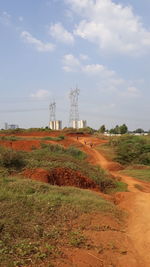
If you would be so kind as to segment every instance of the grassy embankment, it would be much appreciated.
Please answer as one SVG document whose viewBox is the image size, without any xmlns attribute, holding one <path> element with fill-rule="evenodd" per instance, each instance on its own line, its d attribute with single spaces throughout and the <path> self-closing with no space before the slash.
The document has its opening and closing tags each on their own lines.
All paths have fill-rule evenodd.
<svg viewBox="0 0 150 267">
<path fill-rule="evenodd" d="M 27 139 L 28 138 L 12 135 L 7 135 L 3 136 L 0 136 L 0 141 L 19 141 L 23 140 L 21 141 L 26 140 L 37 140 L 37 139 L 41 141 L 61 141 L 65 139 L 66 138 L 62 135 L 61 135 L 57 137 L 46 136 L 44 137 L 31 137 Z"/>
<path fill-rule="evenodd" d="M 69 247 L 81 247 L 88 248 L 92 246 L 90 240 L 87 240 L 83 233 L 84 224 L 77 225 L 75 222 L 83 215 L 87 216 L 86 221 L 87 223 L 89 214 L 97 213 L 108 214 L 119 219 L 121 215 L 120 211 L 111 203 L 103 199 L 97 194 L 92 192 L 71 187 L 59 187 L 32 181 L 18 177 L 11 176 L 14 171 L 17 175 L 25 168 L 33 168 L 41 167 L 49 170 L 58 167 L 65 166 L 72 169 L 78 170 L 97 182 L 104 191 L 111 188 L 115 189 L 118 185 L 112 180 L 98 167 L 94 167 L 86 162 L 86 154 L 73 147 L 66 149 L 57 145 L 48 145 L 42 144 L 41 149 L 35 149 L 29 153 L 27 152 L 17 152 L 10 149 L 0 147 L 0 215 L 0 267 L 27 266 L 53 266 L 55 259 L 63 257 L 63 250 L 64 246 Z"/>
<path fill-rule="evenodd" d="M 1 175 L 7 175 L 15 172 L 19 172 L 18 173 L 24 169 L 29 169 L 42 168 L 47 170 L 51 170 L 58 167 L 62 168 L 66 167 L 75 171 L 79 171 L 82 174 L 95 181 L 95 182 L 99 187 L 101 191 L 106 192 L 113 190 L 119 191 L 118 183 L 112 179 L 109 175 L 98 166 L 94 166 L 90 164 L 86 161 L 86 154 L 75 147 L 69 147 L 65 149 L 64 147 L 58 145 L 46 144 L 42 143 L 40 149 L 34 149 L 30 152 L 25 152 L 21 151 L 17 152 L 10 149 L 2 148 L 1 146 L 0 153 L 0 171 Z"/>
<path fill-rule="evenodd" d="M 99 213 L 110 214 L 115 217 L 119 217 L 120 213 L 113 204 L 106 201 L 90 191 L 85 191 L 77 188 L 61 187 L 52 186 L 23 179 L 12 177 L 14 178 L 1 178 L 0 181 L 0 235 L 0 266 L 33 266 L 40 266 L 41 262 L 45 262 L 45 266 L 53 266 L 53 260 L 63 257 L 63 247 L 83 247 L 87 248 L 92 245 L 89 240 L 86 239 L 82 231 L 85 226 L 81 224 L 77 226 L 75 222 L 81 215 L 85 214 L 87 217 L 86 221 L 88 222 L 88 215 L 95 212 Z"/>
<path fill-rule="evenodd" d="M 148 182 L 150 181 L 150 138 L 149 136 L 143 137 L 145 136 L 134 136 L 124 135 L 126 136 L 118 137 L 111 137 L 108 143 L 100 147 L 102 150 L 105 156 L 112 160 L 114 160 L 122 164 L 125 168 L 124 170 L 120 172 L 137 178 Z"/>
</svg>

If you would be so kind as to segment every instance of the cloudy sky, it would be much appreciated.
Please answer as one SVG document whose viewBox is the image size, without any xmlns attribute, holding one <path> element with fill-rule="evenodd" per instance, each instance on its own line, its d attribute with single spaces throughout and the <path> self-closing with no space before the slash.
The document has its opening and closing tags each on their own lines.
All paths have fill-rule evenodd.
<svg viewBox="0 0 150 267">
<path fill-rule="evenodd" d="M 89 126 L 97 128 L 103 124 L 108 128 L 113 127 L 117 124 L 126 123 L 131 130 L 140 127 L 150 130 L 150 18 L 149 14 L 150 6 L 149 0 L 73 0 L 0 0 L 0 128 L 4 127 L 4 122 L 19 124 L 20 127 L 36 127 L 47 126 L 49 119 L 49 104 L 55 100 L 57 105 L 57 119 L 63 120 L 63 126 L 68 126 L 69 114 L 69 90 L 77 86 L 80 90 L 79 103 L 80 119 L 87 119 Z"/>
</svg>

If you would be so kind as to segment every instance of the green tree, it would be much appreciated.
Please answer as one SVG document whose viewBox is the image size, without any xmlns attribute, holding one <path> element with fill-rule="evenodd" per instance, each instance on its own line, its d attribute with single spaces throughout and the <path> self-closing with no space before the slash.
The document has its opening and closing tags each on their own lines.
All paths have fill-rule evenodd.
<svg viewBox="0 0 150 267">
<path fill-rule="evenodd" d="M 128 126 L 127 128 L 126 124 L 124 124 L 120 126 L 119 129 L 120 134 L 124 134 L 128 132 Z"/>
<path fill-rule="evenodd" d="M 135 130 L 134 133 L 144 133 L 144 130 L 141 128 L 139 128 Z"/>
<path fill-rule="evenodd" d="M 100 134 L 101 133 L 104 133 L 106 130 L 105 125 L 102 125 L 99 129 Z"/>
</svg>

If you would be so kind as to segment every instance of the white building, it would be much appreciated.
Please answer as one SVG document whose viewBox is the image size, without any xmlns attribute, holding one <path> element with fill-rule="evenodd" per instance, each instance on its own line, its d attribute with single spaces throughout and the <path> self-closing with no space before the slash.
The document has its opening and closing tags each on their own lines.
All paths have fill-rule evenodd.
<svg viewBox="0 0 150 267">
<path fill-rule="evenodd" d="M 58 120 L 56 121 L 50 121 L 49 126 L 50 129 L 53 130 L 61 130 L 62 128 L 62 121 Z"/>
<path fill-rule="evenodd" d="M 78 128 L 86 128 L 87 126 L 87 121 L 85 120 L 81 120 L 79 121 L 78 122 Z"/>
<path fill-rule="evenodd" d="M 87 126 L 87 121 L 86 120 L 82 120 L 76 121 L 75 119 L 72 123 L 72 127 L 75 129 L 86 128 Z"/>
<path fill-rule="evenodd" d="M 16 124 L 10 124 L 10 125 L 7 123 L 5 123 L 5 130 L 7 130 L 11 129 L 11 130 L 19 128 L 20 127 Z"/>
</svg>

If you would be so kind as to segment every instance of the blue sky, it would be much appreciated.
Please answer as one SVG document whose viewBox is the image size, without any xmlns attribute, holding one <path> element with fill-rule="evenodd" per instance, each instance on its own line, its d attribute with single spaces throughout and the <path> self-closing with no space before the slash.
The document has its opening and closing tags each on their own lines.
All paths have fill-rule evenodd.
<svg viewBox="0 0 150 267">
<path fill-rule="evenodd" d="M 79 105 L 80 119 L 87 119 L 89 127 L 99 128 L 104 123 L 108 129 L 118 124 L 126 123 L 131 130 L 141 127 L 146 130 L 150 130 L 150 107 L 149 103 L 150 95 L 150 77 L 149 73 L 150 67 L 150 19 L 149 14 L 150 4 L 148 0 L 139 1 L 131 0 L 63 0 L 12 0 L 0 0 L 0 128 L 4 127 L 4 122 L 19 124 L 20 127 L 39 127 L 48 125 L 49 117 L 49 104 L 55 99 L 57 107 L 57 119 L 63 120 L 63 126 L 68 126 L 69 114 L 69 99 L 68 95 L 71 88 L 78 86 L 80 90 Z"/>
</svg>

